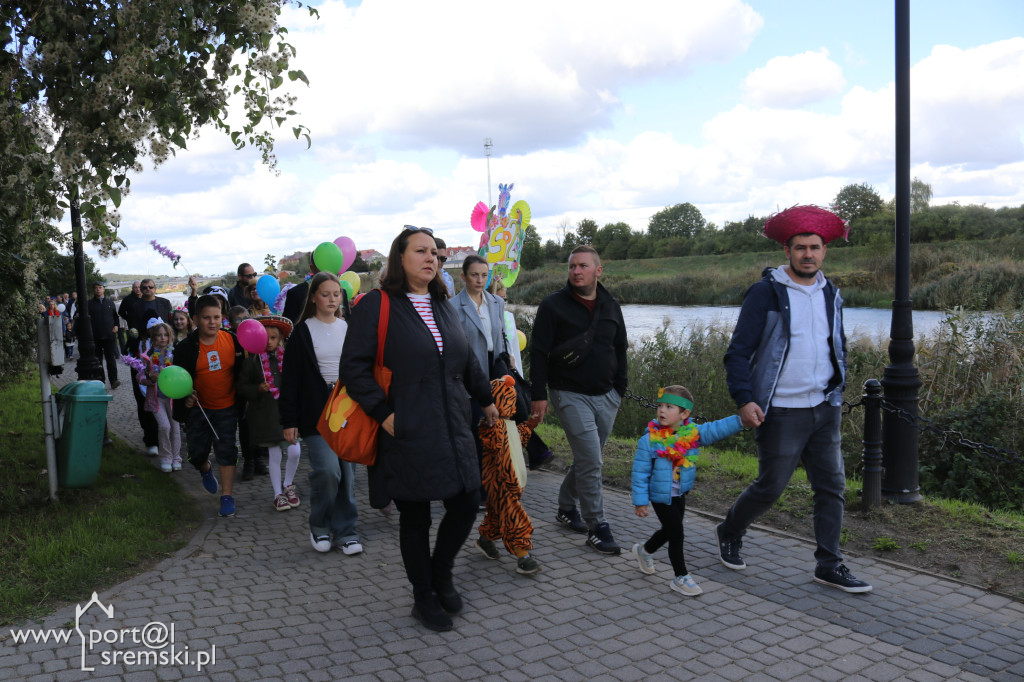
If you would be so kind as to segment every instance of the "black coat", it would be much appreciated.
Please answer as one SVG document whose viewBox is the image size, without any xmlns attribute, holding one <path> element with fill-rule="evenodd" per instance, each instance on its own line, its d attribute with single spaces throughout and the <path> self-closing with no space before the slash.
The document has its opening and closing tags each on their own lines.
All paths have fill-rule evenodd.
<svg viewBox="0 0 1024 682">
<path fill-rule="evenodd" d="M 628 387 L 627 370 L 627 334 L 619 303 L 602 285 L 598 282 L 595 312 L 599 317 L 591 349 L 579 367 L 570 368 L 549 360 L 549 352 L 560 344 L 587 331 L 593 319 L 586 307 L 574 298 L 567 282 L 566 287 L 544 298 L 537 310 L 531 337 L 531 379 L 533 400 L 548 400 L 547 387 L 588 395 L 602 395 L 614 388 L 623 397 Z"/>
<path fill-rule="evenodd" d="M 300 436 L 304 437 L 317 434 L 317 424 L 324 407 L 330 396 L 330 390 L 320 372 L 308 325 L 302 323 L 295 326 L 286 343 L 283 367 L 281 393 L 278 403 L 281 427 L 285 429 L 298 428 Z"/>
<path fill-rule="evenodd" d="M 284 307 L 282 312 L 283 316 L 291 320 L 293 324 L 297 324 L 308 295 L 309 283 L 305 281 L 288 290 L 286 294 Z"/>
<path fill-rule="evenodd" d="M 118 316 L 113 303 L 107 298 L 94 298 L 89 299 L 88 308 L 94 340 L 102 340 L 114 338 L 113 327 L 119 326 Z"/>
<path fill-rule="evenodd" d="M 493 403 L 489 383 L 472 354 L 455 310 L 444 300 L 434 300 L 432 311 L 443 340 L 443 355 L 439 352 L 434 338 L 406 296 L 392 296 L 383 364 L 393 372 L 388 398 L 374 380 L 373 369 L 377 347 L 377 329 L 382 291 L 374 290 L 354 306 L 338 373 L 351 395 L 369 415 L 381 422 L 394 413 L 394 437 L 380 430 L 378 456 L 370 475 L 371 500 L 391 499 L 413 501 L 446 499 L 481 486 L 468 393 L 484 407 Z"/>
</svg>

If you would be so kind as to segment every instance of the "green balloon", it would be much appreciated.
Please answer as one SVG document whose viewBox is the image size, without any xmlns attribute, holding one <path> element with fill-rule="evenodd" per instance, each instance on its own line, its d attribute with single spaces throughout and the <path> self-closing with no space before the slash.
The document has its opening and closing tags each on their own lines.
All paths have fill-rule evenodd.
<svg viewBox="0 0 1024 682">
<path fill-rule="evenodd" d="M 193 391 L 193 383 L 192 378 L 187 370 L 179 366 L 172 365 L 164 368 L 159 373 L 157 382 L 159 389 L 163 394 L 172 399 L 181 399 L 190 395 Z"/>
<path fill-rule="evenodd" d="M 331 242 L 323 242 L 316 247 L 313 255 L 316 266 L 320 271 L 329 272 L 336 275 L 340 272 L 344 263 L 344 257 L 339 247 L 335 244 Z"/>
<path fill-rule="evenodd" d="M 345 291 L 347 295 L 348 300 L 351 301 L 354 295 L 353 289 L 351 284 L 347 281 L 342 280 L 340 283 L 341 289 Z"/>
</svg>

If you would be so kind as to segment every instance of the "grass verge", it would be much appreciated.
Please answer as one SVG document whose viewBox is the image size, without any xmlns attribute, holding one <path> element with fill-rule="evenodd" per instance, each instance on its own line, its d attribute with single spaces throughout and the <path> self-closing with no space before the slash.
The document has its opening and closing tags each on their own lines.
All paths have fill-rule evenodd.
<svg viewBox="0 0 1024 682">
<path fill-rule="evenodd" d="M 172 478 L 156 470 L 146 458 L 121 441 L 103 450 L 99 475 L 93 487 L 78 490 L 60 489 L 58 503 L 50 502 L 37 371 L 11 379 L 0 388 L 0 535 L 5 540 L 0 548 L 0 624 L 4 625 L 41 616 L 65 603 L 85 601 L 90 594 L 123 580 L 183 547 L 201 519 L 199 511 Z"/>
<path fill-rule="evenodd" d="M 1024 601 L 1024 514 L 992 510 L 975 503 L 928 496 L 916 505 L 885 505 L 879 509 L 864 511 L 861 504 L 861 480 L 851 477 L 847 479 L 846 510 L 840 546 L 853 557 L 849 562 L 856 573 L 857 556 L 869 556 L 899 563 L 966 582 Z M 723 517 L 738 495 L 757 476 L 757 462 L 752 445 L 741 450 L 702 448 L 697 463 L 697 481 L 687 500 L 687 509 Z M 780 500 L 757 524 L 807 538 L 814 538 L 812 523 L 812 493 L 803 470 L 798 469 Z M 611 436 L 604 451 L 603 478 L 607 486 L 630 491 L 630 474 L 637 440 Z M 554 454 L 544 468 L 563 472 L 572 461 L 565 435 L 558 426 L 543 424 L 537 430 Z M 713 547 L 705 548 L 688 541 L 687 551 L 713 551 Z M 807 562 L 814 562 L 809 548 Z"/>
</svg>

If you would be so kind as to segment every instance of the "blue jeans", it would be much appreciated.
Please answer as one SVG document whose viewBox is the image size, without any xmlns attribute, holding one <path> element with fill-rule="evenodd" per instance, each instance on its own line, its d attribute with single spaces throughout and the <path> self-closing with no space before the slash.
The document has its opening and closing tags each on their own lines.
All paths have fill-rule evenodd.
<svg viewBox="0 0 1024 682">
<path fill-rule="evenodd" d="M 567 510 L 575 507 L 578 500 L 582 518 L 591 530 L 604 521 L 602 487 L 602 452 L 613 426 L 621 398 L 614 389 L 603 395 L 594 396 L 561 390 L 549 389 L 550 400 L 563 427 L 573 456 L 573 461 L 564 478 L 559 493 L 558 508 Z"/>
<path fill-rule="evenodd" d="M 334 544 L 338 546 L 350 540 L 360 540 L 355 528 L 358 515 L 354 494 L 354 464 L 340 460 L 320 434 L 302 438 L 306 444 L 311 468 L 309 479 L 311 489 L 309 525 L 313 536 L 332 535 Z"/>
<path fill-rule="evenodd" d="M 763 424 L 757 430 L 759 474 L 756 480 L 742 492 L 729 511 L 720 529 L 723 540 L 733 540 L 743 537 L 748 526 L 773 506 L 784 491 L 798 463 L 802 462 L 813 492 L 813 524 L 817 545 L 814 555 L 819 567 L 832 568 L 843 562 L 839 544 L 844 512 L 845 471 L 841 451 L 840 425 L 842 408 L 824 402 L 813 408 L 792 408 L 770 407 Z"/>
</svg>

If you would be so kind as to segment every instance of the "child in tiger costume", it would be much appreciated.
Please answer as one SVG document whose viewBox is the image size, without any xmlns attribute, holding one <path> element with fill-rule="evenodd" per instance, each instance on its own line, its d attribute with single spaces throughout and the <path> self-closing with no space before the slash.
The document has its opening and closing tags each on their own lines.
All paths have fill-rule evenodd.
<svg viewBox="0 0 1024 682">
<path fill-rule="evenodd" d="M 527 514 L 520 503 L 521 494 L 526 482 L 527 467 L 524 461 L 523 449 L 537 423 L 535 419 L 516 425 L 512 420 L 516 411 L 515 379 L 507 375 L 490 383 L 500 417 L 492 427 L 481 422 L 479 432 L 483 447 L 482 480 L 487 497 L 484 520 L 479 529 L 480 536 L 476 543 L 485 556 L 496 561 L 501 557 L 494 541 L 500 538 L 507 550 L 517 558 L 517 572 L 526 576 L 540 572 L 541 566 L 531 554 L 533 527 Z"/>
</svg>

